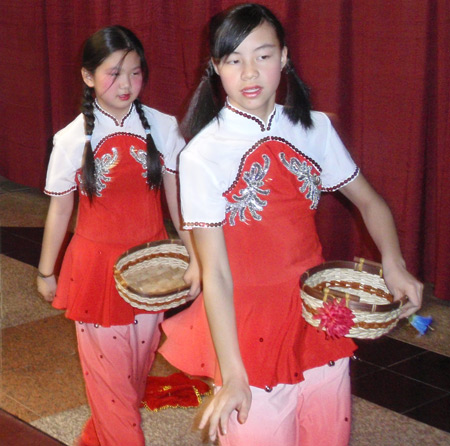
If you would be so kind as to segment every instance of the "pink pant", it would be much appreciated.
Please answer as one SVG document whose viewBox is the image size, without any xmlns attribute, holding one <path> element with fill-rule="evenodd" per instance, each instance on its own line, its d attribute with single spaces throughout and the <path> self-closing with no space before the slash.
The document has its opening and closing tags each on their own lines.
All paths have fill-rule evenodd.
<svg viewBox="0 0 450 446">
<path fill-rule="evenodd" d="M 242 425 L 237 421 L 236 412 L 230 417 L 227 436 L 220 435 L 220 446 L 347 446 L 350 438 L 351 402 L 349 367 L 348 357 L 337 361 L 333 366 L 327 365 L 309 370 L 304 373 L 305 380 L 295 385 L 280 384 L 268 392 L 263 389 L 252 387 L 252 405 L 247 421 Z"/>
<path fill-rule="evenodd" d="M 103 327 L 96 325 L 76 322 L 76 328 L 79 354 L 89 403 L 91 410 L 91 418 L 86 425 L 79 444 L 89 446 L 144 446 L 145 442 L 141 426 L 139 407 L 145 390 L 146 380 L 159 343 L 160 333 L 158 326 L 163 318 L 162 314 L 143 314 L 136 316 L 134 325 Z"/>
</svg>

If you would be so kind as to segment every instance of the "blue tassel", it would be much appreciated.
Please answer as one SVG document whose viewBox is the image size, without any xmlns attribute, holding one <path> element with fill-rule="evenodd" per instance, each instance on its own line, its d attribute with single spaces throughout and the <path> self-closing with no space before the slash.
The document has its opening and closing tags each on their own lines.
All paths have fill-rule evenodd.
<svg viewBox="0 0 450 446">
<path fill-rule="evenodd" d="M 431 331 L 433 329 L 429 326 L 431 325 L 433 319 L 430 316 L 426 317 L 413 314 L 408 319 L 409 323 L 418 331 L 420 336 L 424 335 L 430 327 Z"/>
</svg>

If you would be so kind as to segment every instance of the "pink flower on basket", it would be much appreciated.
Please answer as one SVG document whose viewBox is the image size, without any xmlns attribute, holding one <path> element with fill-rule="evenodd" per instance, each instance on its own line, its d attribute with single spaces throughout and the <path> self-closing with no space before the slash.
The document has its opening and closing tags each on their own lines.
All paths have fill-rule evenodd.
<svg viewBox="0 0 450 446">
<path fill-rule="evenodd" d="M 318 314 L 314 315 L 314 319 L 320 319 L 319 328 L 324 330 L 330 338 L 338 338 L 347 335 L 355 324 L 353 319 L 355 314 L 345 305 L 345 300 L 341 299 L 340 301 L 334 300 L 330 302 L 324 302 L 323 307 L 318 309 Z"/>
</svg>

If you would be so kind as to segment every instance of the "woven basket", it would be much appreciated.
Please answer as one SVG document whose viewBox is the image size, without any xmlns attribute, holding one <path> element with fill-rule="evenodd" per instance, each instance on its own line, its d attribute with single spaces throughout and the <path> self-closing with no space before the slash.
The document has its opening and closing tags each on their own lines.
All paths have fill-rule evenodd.
<svg viewBox="0 0 450 446">
<path fill-rule="evenodd" d="M 182 280 L 189 263 L 189 257 L 185 247 L 179 240 L 162 240 L 137 246 L 125 252 L 118 259 L 114 268 L 114 275 L 117 291 L 124 300 L 134 307 L 154 312 L 158 312 L 174 308 L 189 301 L 189 286 Z"/>
<path fill-rule="evenodd" d="M 373 339 L 383 336 L 396 326 L 401 309 L 407 300 L 406 296 L 395 302 L 388 290 L 382 276 L 382 269 L 380 264 L 362 259 L 355 259 L 355 262 L 345 261 L 333 261 L 323 263 L 304 272 L 300 279 L 303 316 L 307 322 L 315 327 L 319 327 L 321 323 L 321 317 L 326 309 L 323 304 L 328 303 L 327 308 L 333 305 L 340 305 L 348 308 L 354 324 L 344 336 L 363 339 Z M 320 326 L 324 331 L 329 332 L 325 327 Z"/>
</svg>

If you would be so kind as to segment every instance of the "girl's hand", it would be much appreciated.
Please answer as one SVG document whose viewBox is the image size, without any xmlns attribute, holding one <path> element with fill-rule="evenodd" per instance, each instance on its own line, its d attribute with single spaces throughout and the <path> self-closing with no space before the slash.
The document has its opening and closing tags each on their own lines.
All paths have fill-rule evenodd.
<svg viewBox="0 0 450 446">
<path fill-rule="evenodd" d="M 240 380 L 236 378 L 231 380 L 221 388 L 214 396 L 205 410 L 198 428 L 203 429 L 209 423 L 208 433 L 211 441 L 215 441 L 219 428 L 223 436 L 227 434 L 228 422 L 231 414 L 235 409 L 238 413 L 238 420 L 242 425 L 247 420 L 252 398 L 250 388 L 246 381 Z"/>
<path fill-rule="evenodd" d="M 201 290 L 201 274 L 199 266 L 197 261 L 191 261 L 183 277 L 184 281 L 190 286 L 189 296 L 193 298 L 197 297 Z"/>
<path fill-rule="evenodd" d="M 37 287 L 38 291 L 43 297 L 46 301 L 51 303 L 55 297 L 56 291 L 56 279 L 54 274 L 52 276 L 44 278 L 37 276 Z"/>
<path fill-rule="evenodd" d="M 423 284 L 413 277 L 406 269 L 404 263 L 387 262 L 383 262 L 383 273 L 386 284 L 390 291 L 394 295 L 394 300 L 398 300 L 404 296 L 408 296 L 408 302 L 403 307 L 399 318 L 405 318 L 419 310 L 422 304 Z"/>
</svg>

